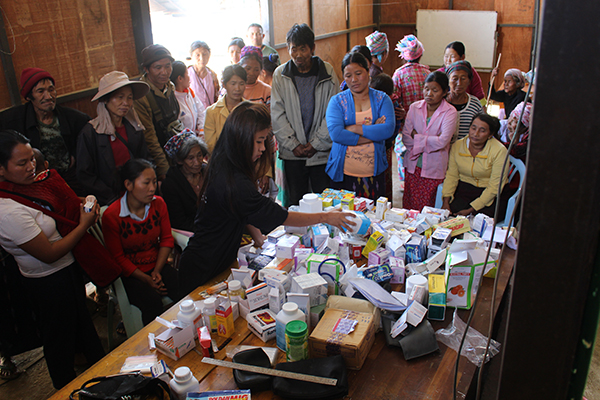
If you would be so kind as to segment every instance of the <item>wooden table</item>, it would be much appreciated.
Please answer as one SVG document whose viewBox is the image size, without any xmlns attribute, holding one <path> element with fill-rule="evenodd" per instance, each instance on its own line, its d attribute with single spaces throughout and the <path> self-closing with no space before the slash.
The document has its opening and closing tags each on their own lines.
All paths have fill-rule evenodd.
<svg viewBox="0 0 600 400">
<path fill-rule="evenodd" d="M 386 345 L 383 333 L 379 332 L 367 359 L 360 371 L 349 371 L 349 394 L 347 398 L 358 399 L 389 399 L 396 398 L 425 400 L 447 400 L 452 398 L 456 352 L 439 343 L 440 351 L 409 361 L 405 360 L 400 348 Z M 126 358 L 130 356 L 151 354 L 148 348 L 148 332 L 159 333 L 166 329 L 157 322 L 152 322 L 70 383 L 51 398 L 58 400 L 68 399 L 69 394 L 93 377 L 118 373 Z M 178 361 L 174 361 L 161 353 L 157 352 L 159 359 L 164 359 L 172 371 L 181 366 L 188 366 L 200 382 L 201 391 L 215 390 L 236 389 L 231 369 L 204 364 L 197 352 L 191 351 Z M 472 326 L 482 333 L 487 332 L 493 287 L 493 279 L 485 278 L 480 290 L 480 301 L 473 319 Z M 275 339 L 265 344 L 248 330 L 245 319 L 239 318 L 235 323 L 235 329 L 230 346 L 239 344 L 275 347 Z M 511 275 L 516 252 L 506 249 L 498 277 L 498 288 L 495 315 Z M 460 362 L 458 391 L 460 398 L 464 397 L 471 383 L 476 367 L 464 358 Z M 206 288 L 227 278 L 230 271 L 226 271 L 206 284 L 200 287 L 184 299 L 197 300 L 201 298 L 199 294 Z M 446 327 L 451 321 L 453 309 L 448 308 L 445 321 L 431 321 L 435 330 Z M 161 316 L 165 319 L 171 320 L 176 318 L 179 302 Z M 254 399 L 277 399 L 271 391 L 251 395 Z M 226 352 L 224 348 L 216 354 L 215 358 L 226 359 Z M 460 309 L 459 314 L 465 322 L 468 317 L 469 311 Z M 221 346 L 225 339 L 216 336 L 217 345 Z M 280 361 L 284 361 L 285 355 L 280 353 Z"/>
</svg>

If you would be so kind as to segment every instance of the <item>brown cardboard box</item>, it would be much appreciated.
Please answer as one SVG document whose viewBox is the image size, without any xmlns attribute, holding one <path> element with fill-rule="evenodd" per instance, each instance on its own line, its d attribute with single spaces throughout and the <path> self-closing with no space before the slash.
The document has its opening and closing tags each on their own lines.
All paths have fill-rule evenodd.
<svg viewBox="0 0 600 400">
<path fill-rule="evenodd" d="M 309 338 L 309 348 L 311 357 L 316 358 L 326 357 L 341 354 L 345 360 L 347 368 L 357 370 L 361 368 L 374 342 L 375 336 L 375 330 L 374 317 L 372 313 L 365 313 L 329 308 L 313 331 Z M 334 332 L 334 328 L 340 319 L 348 319 L 358 321 L 353 332 L 347 334 Z"/>
</svg>

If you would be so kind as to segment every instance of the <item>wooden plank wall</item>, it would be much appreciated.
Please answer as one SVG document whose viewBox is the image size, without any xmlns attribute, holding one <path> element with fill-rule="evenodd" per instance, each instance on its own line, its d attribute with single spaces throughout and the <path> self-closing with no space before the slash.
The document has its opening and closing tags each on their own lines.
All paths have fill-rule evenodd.
<svg viewBox="0 0 600 400">
<path fill-rule="evenodd" d="M 391 49 L 395 48 L 396 43 L 408 34 L 414 34 L 416 26 L 385 26 L 385 24 L 416 24 L 416 10 L 421 9 L 449 9 L 449 0 L 430 0 L 426 2 L 412 1 L 405 3 L 390 3 L 381 5 L 381 31 L 387 33 Z M 533 28 L 527 27 L 502 27 L 498 27 L 498 42 L 497 53 L 502 53 L 500 68 L 500 76 L 509 68 L 519 68 L 526 73 L 530 68 L 531 52 Z M 535 0 L 453 0 L 453 10 L 473 10 L 498 11 L 498 24 L 533 24 L 534 16 Z M 391 75 L 401 64 L 397 51 L 392 50 L 384 68 L 385 72 Z M 485 89 L 489 81 L 489 73 L 480 73 Z M 497 79 L 496 88 L 500 84 Z M 468 47 L 466 53 L 468 61 Z M 448 43 L 454 40 L 449 38 Z"/>
<path fill-rule="evenodd" d="M 137 76 L 140 72 L 137 64 L 129 2 L 120 0 L 49 0 L 45 1 L 33 0 L 0 0 L 0 4 L 4 10 L 6 28 L 9 42 L 11 46 L 16 42 L 16 51 L 12 56 L 18 83 L 22 69 L 29 67 L 38 67 L 49 71 L 55 79 L 59 96 L 90 89 L 96 88 L 101 77 L 108 72 L 115 70 L 121 70 L 132 76 Z M 91 97 L 65 104 L 95 116 L 95 104 L 90 104 Z M 0 109 L 11 106 L 2 70 L 0 81 Z"/>
</svg>

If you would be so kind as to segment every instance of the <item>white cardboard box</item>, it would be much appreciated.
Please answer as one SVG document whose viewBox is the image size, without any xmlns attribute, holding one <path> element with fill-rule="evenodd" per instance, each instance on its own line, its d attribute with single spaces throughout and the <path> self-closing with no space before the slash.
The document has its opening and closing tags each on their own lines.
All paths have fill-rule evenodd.
<svg viewBox="0 0 600 400">
<path fill-rule="evenodd" d="M 296 293 L 307 293 L 310 297 L 310 305 L 311 307 L 326 303 L 327 299 L 327 291 L 328 285 L 326 280 L 317 273 L 312 273 L 304 275 L 293 277 L 291 292 Z"/>
</svg>

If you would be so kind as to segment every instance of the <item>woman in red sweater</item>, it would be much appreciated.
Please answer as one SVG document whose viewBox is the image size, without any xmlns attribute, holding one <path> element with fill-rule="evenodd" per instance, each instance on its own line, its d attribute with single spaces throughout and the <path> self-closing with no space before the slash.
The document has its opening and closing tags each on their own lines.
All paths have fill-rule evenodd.
<svg viewBox="0 0 600 400">
<path fill-rule="evenodd" d="M 174 245 L 167 208 L 163 198 L 155 196 L 157 180 L 153 165 L 148 161 L 141 159 L 131 159 L 123 167 L 121 173 L 126 192 L 121 199 L 110 205 L 103 215 L 102 226 L 106 246 L 122 268 L 122 278 L 130 303 L 141 309 L 144 326 L 163 312 L 162 296 L 167 295 L 177 302 L 177 273 L 166 261 Z"/>
</svg>

